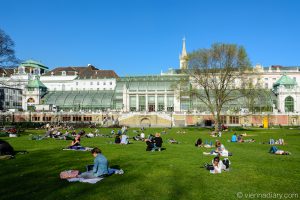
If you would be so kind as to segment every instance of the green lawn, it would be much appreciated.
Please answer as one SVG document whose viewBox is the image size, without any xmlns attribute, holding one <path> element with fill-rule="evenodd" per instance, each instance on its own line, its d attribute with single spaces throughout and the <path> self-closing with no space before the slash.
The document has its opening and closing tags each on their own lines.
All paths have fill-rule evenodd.
<svg viewBox="0 0 300 200">
<path fill-rule="evenodd" d="M 233 132 L 225 132 L 220 140 L 233 155 L 231 159 L 231 171 L 220 174 L 211 174 L 201 166 L 206 162 L 211 162 L 213 156 L 204 156 L 201 152 L 210 150 L 193 146 L 197 138 L 207 139 L 213 141 L 217 138 L 210 138 L 208 129 L 186 128 L 167 129 L 168 133 L 162 136 L 166 150 L 159 152 L 146 152 L 146 143 L 134 141 L 129 145 L 119 145 L 111 144 L 115 139 L 102 137 L 92 138 L 83 138 L 81 144 L 90 147 L 100 147 L 103 153 L 108 159 L 111 165 L 118 165 L 126 172 L 122 175 L 113 175 L 95 184 L 81 183 L 70 183 L 65 180 L 60 180 L 59 173 L 64 170 L 73 169 L 85 170 L 85 165 L 93 163 L 93 158 L 89 152 L 62 151 L 62 148 L 68 146 L 70 141 L 47 139 L 39 141 L 29 140 L 30 135 L 24 135 L 18 138 L 0 138 L 8 141 L 17 150 L 27 150 L 29 154 L 17 155 L 15 159 L 0 161 L 0 199 L 97 199 L 197 199 L 238 199 L 236 193 L 240 192 L 245 196 L 249 194 L 266 194 L 270 193 L 289 194 L 297 193 L 300 200 L 300 129 L 253 129 L 245 131 L 249 134 L 255 135 L 256 143 L 227 143 Z M 284 138 L 288 144 L 279 148 L 291 152 L 293 155 L 286 156 L 272 155 L 268 153 L 269 145 L 260 143 L 270 139 Z M 181 144 L 167 144 L 167 138 L 175 138 Z M 25 134 L 43 134 L 45 131 L 29 130 Z M 146 130 L 146 135 L 161 130 L 152 128 Z M 109 134 L 112 129 L 101 129 L 100 132 Z M 129 135 L 134 136 L 133 130 L 139 129 L 129 129 Z M 254 196 L 250 199 L 263 199 Z M 176 132 L 184 130 L 185 134 Z"/>
</svg>

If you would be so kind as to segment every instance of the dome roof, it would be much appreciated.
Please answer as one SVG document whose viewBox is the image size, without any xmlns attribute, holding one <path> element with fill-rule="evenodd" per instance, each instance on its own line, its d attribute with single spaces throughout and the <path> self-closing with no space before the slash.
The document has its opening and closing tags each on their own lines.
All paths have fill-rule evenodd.
<svg viewBox="0 0 300 200">
<path fill-rule="evenodd" d="M 25 61 L 20 64 L 20 66 L 29 67 L 37 68 L 48 69 L 48 67 L 47 67 L 43 64 L 41 63 L 30 59 L 30 60 Z"/>
<path fill-rule="evenodd" d="M 28 83 L 27 87 L 30 88 L 46 88 L 46 86 L 39 80 L 40 79 L 36 77 L 35 79 L 31 80 L 28 81 Z"/>
<path fill-rule="evenodd" d="M 276 81 L 273 86 L 274 87 L 282 85 L 297 85 L 297 84 L 295 80 L 291 78 L 286 75 L 282 75 L 284 76 L 281 76 L 279 80 Z"/>
</svg>

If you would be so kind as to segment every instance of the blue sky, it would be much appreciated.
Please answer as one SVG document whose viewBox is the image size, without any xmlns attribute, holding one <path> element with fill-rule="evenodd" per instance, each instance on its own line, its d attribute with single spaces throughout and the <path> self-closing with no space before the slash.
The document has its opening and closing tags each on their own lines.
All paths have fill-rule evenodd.
<svg viewBox="0 0 300 200">
<path fill-rule="evenodd" d="M 178 56 L 181 51 L 182 37 L 186 36 L 188 52 L 201 48 L 207 48 L 214 42 L 233 43 L 245 46 L 252 64 L 260 63 L 265 66 L 276 64 L 287 66 L 300 66 L 300 1 L 294 0 L 175 0 L 66 0 L 0 0 L 1 9 L 0 16 L 0 26 L 16 43 L 16 55 L 21 59 L 34 59 L 40 61 L 50 68 L 61 66 L 84 66 L 92 64 L 101 69 L 114 69 L 120 76 L 133 75 L 158 74 L 161 70 L 166 71 L 169 67 L 178 68 L 179 64 Z"/>
</svg>

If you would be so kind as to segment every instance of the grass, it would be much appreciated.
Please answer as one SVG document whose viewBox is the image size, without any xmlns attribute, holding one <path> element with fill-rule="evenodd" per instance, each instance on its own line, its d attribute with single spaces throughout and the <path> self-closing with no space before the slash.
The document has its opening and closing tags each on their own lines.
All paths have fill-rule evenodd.
<svg viewBox="0 0 300 200">
<path fill-rule="evenodd" d="M 211 162 L 213 157 L 203 155 L 202 151 L 209 151 L 209 149 L 193 147 L 197 138 L 216 140 L 208 135 L 210 130 L 194 128 L 175 128 L 167 130 L 167 134 L 163 135 L 165 151 L 157 152 L 146 152 L 146 143 L 135 141 L 129 145 L 119 145 L 111 144 L 115 139 L 102 137 L 92 138 L 83 138 L 81 144 L 84 146 L 101 148 L 103 153 L 108 159 L 111 165 L 118 165 L 124 170 L 126 174 L 109 176 L 96 184 L 78 183 L 71 183 L 59 179 L 59 172 L 70 169 L 85 170 L 85 165 L 93 163 L 93 158 L 89 152 L 62 151 L 63 148 L 69 145 L 70 141 L 47 139 L 39 141 L 29 140 L 30 135 L 24 135 L 18 138 L 0 138 L 6 140 L 17 150 L 28 150 L 29 154 L 17 155 L 15 159 L 0 161 L 0 199 L 7 199 L 112 199 L 206 199 L 237 199 L 237 193 L 242 192 L 244 196 L 251 193 L 256 194 L 276 193 L 285 194 L 299 194 L 300 172 L 300 129 L 252 129 L 245 131 L 256 139 L 257 143 L 229 143 L 232 132 L 225 132 L 220 139 L 233 155 L 230 159 L 232 171 L 214 175 L 201 167 L 206 162 Z M 285 156 L 272 155 L 268 153 L 270 146 L 266 144 L 259 144 L 270 139 L 284 138 L 288 144 L 279 148 L 291 152 L 293 155 Z M 164 130 L 159 128 L 146 129 L 146 135 Z M 28 130 L 26 134 L 43 134 L 44 130 Z M 168 144 L 166 139 L 175 138 L 181 144 Z M 109 134 L 112 129 L 101 129 L 100 132 Z M 129 135 L 134 136 L 133 129 L 129 129 Z M 187 133 L 176 133 L 183 130 Z"/>
</svg>

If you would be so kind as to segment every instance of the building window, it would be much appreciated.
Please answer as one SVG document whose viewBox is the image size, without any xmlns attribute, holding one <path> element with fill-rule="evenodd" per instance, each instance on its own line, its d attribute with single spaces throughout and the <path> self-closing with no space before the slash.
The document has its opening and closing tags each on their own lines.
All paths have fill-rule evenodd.
<svg viewBox="0 0 300 200">
<path fill-rule="evenodd" d="M 151 112 L 155 112 L 155 96 L 148 96 L 148 111 Z"/>
<path fill-rule="evenodd" d="M 93 82 L 90 82 L 90 85 L 93 85 Z"/>
<path fill-rule="evenodd" d="M 130 111 L 136 111 L 136 96 L 130 96 L 129 103 Z"/>
<path fill-rule="evenodd" d="M 97 85 L 99 85 L 99 82 L 97 82 Z"/>
<path fill-rule="evenodd" d="M 172 96 L 167 96 L 167 111 L 169 112 L 173 112 L 174 110 L 174 97 Z"/>
<path fill-rule="evenodd" d="M 139 111 L 145 111 L 146 105 L 146 101 L 145 96 L 139 96 Z"/>
<path fill-rule="evenodd" d="M 289 97 L 286 97 L 285 102 L 285 112 L 294 112 L 294 100 L 291 96 L 287 96 Z"/>
<path fill-rule="evenodd" d="M 112 82 L 110 82 L 110 85 L 112 85 Z"/>
<path fill-rule="evenodd" d="M 265 89 L 268 89 L 268 83 L 265 83 Z"/>
<path fill-rule="evenodd" d="M 61 119 L 64 121 L 70 121 L 71 119 L 71 117 L 70 116 L 66 116 Z"/>
<path fill-rule="evenodd" d="M 87 117 L 87 116 L 82 119 L 85 121 L 92 121 L 92 117 Z"/>
<path fill-rule="evenodd" d="M 230 124 L 239 124 L 239 117 L 237 116 L 230 116 L 229 118 Z"/>
<path fill-rule="evenodd" d="M 106 82 L 103 82 L 103 85 L 106 85 Z"/>
<path fill-rule="evenodd" d="M 227 123 L 226 116 L 220 116 L 220 120 L 221 124 L 226 124 Z"/>
<path fill-rule="evenodd" d="M 75 116 L 73 116 L 73 121 L 81 121 L 81 117 Z"/>
<path fill-rule="evenodd" d="M 76 86 L 78 86 L 78 82 L 76 82 Z"/>
<path fill-rule="evenodd" d="M 164 111 L 164 96 L 158 96 L 157 99 L 158 107 L 158 111 Z"/>
</svg>

